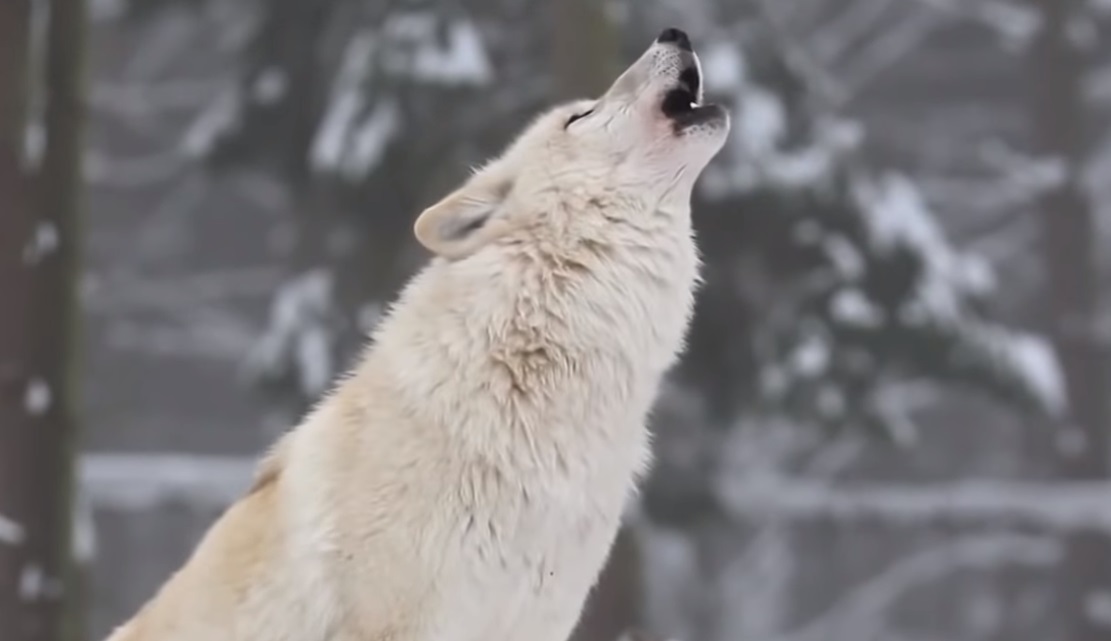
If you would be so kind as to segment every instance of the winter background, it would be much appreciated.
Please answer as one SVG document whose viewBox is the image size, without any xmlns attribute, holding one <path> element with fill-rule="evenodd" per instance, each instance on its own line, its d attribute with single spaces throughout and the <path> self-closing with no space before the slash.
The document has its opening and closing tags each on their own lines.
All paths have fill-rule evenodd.
<svg viewBox="0 0 1111 641">
<path fill-rule="evenodd" d="M 690 641 L 1097 641 L 1111 639 L 1111 263 L 1111 1 L 1093 0 L 87 0 L 83 50 L 85 124 L 79 235 L 65 236 L 47 217 L 20 229 L 2 172 L 50 175 L 49 111 L 32 85 L 17 147 L 21 170 L 0 163 L 1 272 L 45 263 L 67 242 L 81 246 L 75 319 L 83 339 L 65 359 L 68 382 L 0 371 L 0 641 L 56 640 L 39 606 L 69 595 L 68 638 L 98 640 L 139 606 L 186 557 L 206 528 L 246 486 L 259 451 L 292 425 L 347 364 L 401 284 L 427 259 L 409 233 L 414 216 L 509 139 L 537 110 L 556 99 L 597 93 L 667 25 L 687 29 L 701 55 L 709 93 L 733 112 L 732 138 L 699 184 L 694 216 L 706 265 L 688 352 L 663 389 L 652 421 L 658 459 L 576 632 L 575 641 L 614 641 L 632 629 L 651 639 Z M 76 492 L 31 485 L 33 457 L 55 433 L 27 430 L 63 400 L 63 384 L 77 428 Z M 34 501 L 59 503 L 72 515 L 74 571 L 65 582 L 21 550 L 35 534 L 19 511 Z M 51 38 L 44 22 L 81 2 L 5 0 L 29 8 L 28 41 Z M 9 317 L 34 296 L 0 277 Z M 0 36 L 13 33 L 8 9 L 0 10 Z"/>
</svg>

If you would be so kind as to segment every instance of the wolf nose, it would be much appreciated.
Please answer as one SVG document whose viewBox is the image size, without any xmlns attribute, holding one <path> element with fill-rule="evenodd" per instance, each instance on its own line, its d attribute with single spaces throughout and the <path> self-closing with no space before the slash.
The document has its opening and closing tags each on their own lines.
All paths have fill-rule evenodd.
<svg viewBox="0 0 1111 641">
<path fill-rule="evenodd" d="M 675 28 L 669 28 L 662 31 L 657 40 L 657 42 L 664 44 L 673 43 L 681 49 L 687 51 L 692 51 L 692 45 L 689 36 L 682 30 Z"/>
</svg>

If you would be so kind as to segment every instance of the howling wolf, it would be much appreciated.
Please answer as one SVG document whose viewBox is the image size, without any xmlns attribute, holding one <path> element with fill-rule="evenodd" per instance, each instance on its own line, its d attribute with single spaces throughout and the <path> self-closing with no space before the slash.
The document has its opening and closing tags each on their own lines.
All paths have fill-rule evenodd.
<svg viewBox="0 0 1111 641">
<path fill-rule="evenodd" d="M 692 236 L 690 202 L 696 178 L 724 143 L 730 125 L 724 108 L 702 104 L 701 66 L 686 33 L 668 28 L 601 98 L 558 105 L 537 118 L 505 151 L 415 220 L 415 236 L 435 257 L 404 289 L 357 365 L 261 462 L 253 487 L 212 526 L 186 564 L 110 641 L 566 641 L 615 538 L 624 506 L 650 459 L 645 420 L 662 377 L 680 352 L 691 313 L 699 262 Z"/>
</svg>

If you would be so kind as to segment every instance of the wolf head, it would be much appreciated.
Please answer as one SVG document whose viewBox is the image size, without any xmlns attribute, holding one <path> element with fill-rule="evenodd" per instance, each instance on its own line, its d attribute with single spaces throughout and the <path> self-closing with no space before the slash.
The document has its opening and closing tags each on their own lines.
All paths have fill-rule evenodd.
<svg viewBox="0 0 1111 641">
<path fill-rule="evenodd" d="M 513 233 L 547 223 L 560 225 L 563 217 L 605 208 L 608 203 L 625 216 L 645 215 L 658 211 L 687 215 L 694 182 L 713 156 L 721 149 L 730 127 L 727 111 L 715 104 L 702 105 L 702 77 L 700 63 L 686 34 L 677 29 L 666 29 L 646 52 L 598 99 L 573 101 L 556 107 L 541 115 L 501 156 L 476 172 L 462 187 L 422 213 L 415 223 L 415 236 L 428 250 L 447 258 L 462 258 Z"/>
</svg>

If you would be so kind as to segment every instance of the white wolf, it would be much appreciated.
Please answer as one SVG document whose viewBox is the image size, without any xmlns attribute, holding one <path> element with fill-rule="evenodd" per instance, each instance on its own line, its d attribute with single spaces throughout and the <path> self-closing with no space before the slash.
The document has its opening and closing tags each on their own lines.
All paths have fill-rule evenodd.
<svg viewBox="0 0 1111 641">
<path fill-rule="evenodd" d="M 137 615 L 115 632 L 112 641 L 566 641 L 615 536 L 623 507 L 650 458 L 645 421 L 659 383 L 681 349 L 699 269 L 689 211 L 693 184 L 728 135 L 728 117 L 721 107 L 701 104 L 700 67 L 686 34 L 670 28 L 597 100 L 574 101 L 543 114 L 499 157 L 416 220 L 415 235 L 437 257 L 407 285 L 357 367 L 263 460 L 254 487 L 216 522 L 187 562 Z"/>
</svg>

